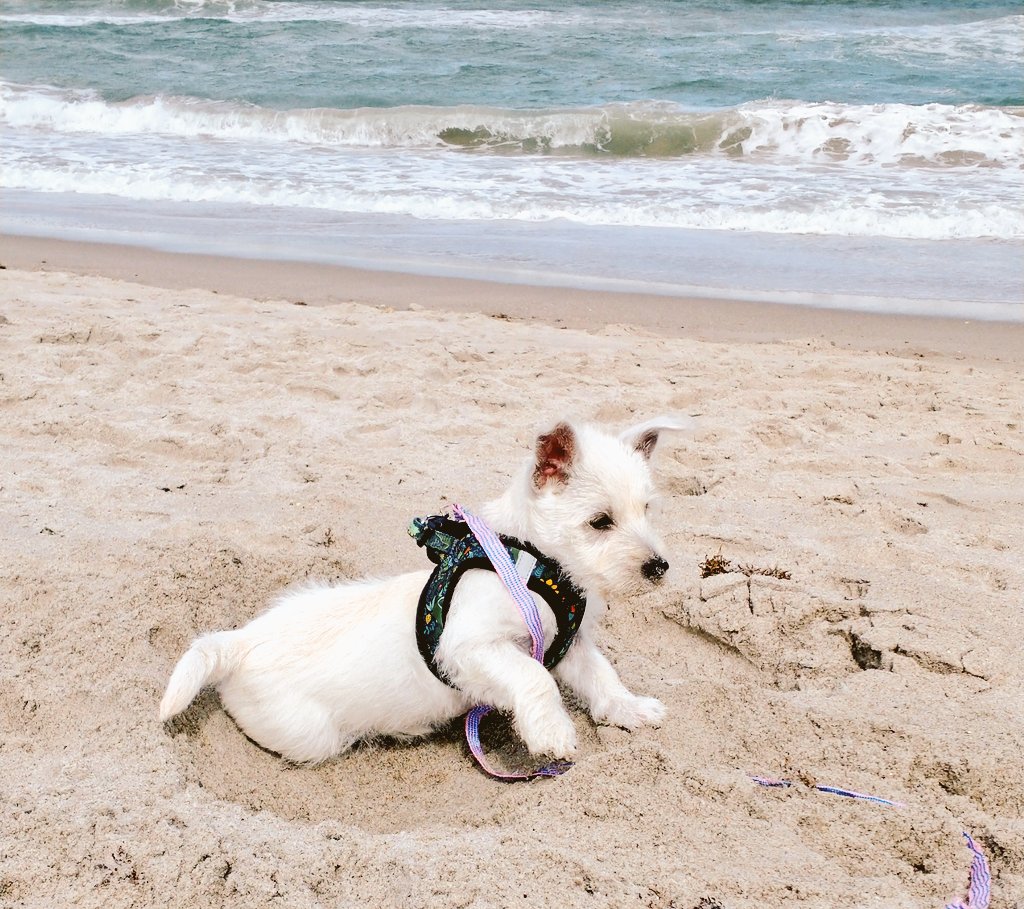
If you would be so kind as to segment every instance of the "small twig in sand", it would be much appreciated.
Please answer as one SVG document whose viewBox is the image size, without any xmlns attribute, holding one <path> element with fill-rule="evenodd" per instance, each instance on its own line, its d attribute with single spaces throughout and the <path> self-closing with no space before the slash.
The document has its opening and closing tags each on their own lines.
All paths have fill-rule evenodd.
<svg viewBox="0 0 1024 909">
<path fill-rule="evenodd" d="M 325 531 L 322 540 L 317 541 L 315 545 L 325 547 L 329 547 L 333 545 L 335 541 L 332 530 L 329 526 Z"/>
</svg>

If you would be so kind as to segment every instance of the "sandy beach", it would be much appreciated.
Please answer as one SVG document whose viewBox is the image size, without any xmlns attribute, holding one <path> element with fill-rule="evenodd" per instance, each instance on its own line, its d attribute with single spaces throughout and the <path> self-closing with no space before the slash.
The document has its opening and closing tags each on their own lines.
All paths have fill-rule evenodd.
<svg viewBox="0 0 1024 909">
<path fill-rule="evenodd" d="M 970 855 L 960 834 L 971 833 L 992 863 L 994 909 L 1024 907 L 1024 523 L 1024 325 L 885 317 L 810 309 L 565 291 L 265 262 L 190 257 L 3 237 L 0 278 L 0 617 L 0 907 L 558 907 L 928 909 L 966 895 Z M 196 634 L 246 623 L 280 590 L 307 578 L 348 579 L 427 567 L 406 529 L 410 518 L 484 500 L 502 489 L 540 431 L 567 415 L 618 427 L 655 414 L 694 415 L 698 429 L 663 442 L 654 465 L 665 499 L 660 525 L 673 565 L 665 585 L 646 597 L 613 605 L 603 647 L 630 688 L 666 702 L 665 725 L 629 734 L 574 713 L 582 747 L 575 768 L 559 779 L 506 786 L 474 767 L 456 725 L 416 744 L 365 746 L 316 768 L 291 767 L 245 738 L 209 691 L 165 729 L 156 708 L 173 663 Z M 789 580 L 736 570 L 702 579 L 700 564 L 714 554 L 739 565 L 788 572 Z M 819 792 L 815 782 L 898 800 L 898 809 Z M 785 791 L 756 786 L 751 774 L 796 781 Z"/>
</svg>

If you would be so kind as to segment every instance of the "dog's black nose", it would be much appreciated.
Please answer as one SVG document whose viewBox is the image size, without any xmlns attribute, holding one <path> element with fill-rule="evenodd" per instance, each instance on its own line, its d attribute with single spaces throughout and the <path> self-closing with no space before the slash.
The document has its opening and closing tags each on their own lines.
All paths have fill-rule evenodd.
<svg viewBox="0 0 1024 909">
<path fill-rule="evenodd" d="M 652 581 L 658 581 L 662 579 L 669 567 L 669 563 L 664 559 L 660 557 L 655 557 L 646 561 L 642 566 L 641 570 L 643 575 L 648 579 Z"/>
</svg>

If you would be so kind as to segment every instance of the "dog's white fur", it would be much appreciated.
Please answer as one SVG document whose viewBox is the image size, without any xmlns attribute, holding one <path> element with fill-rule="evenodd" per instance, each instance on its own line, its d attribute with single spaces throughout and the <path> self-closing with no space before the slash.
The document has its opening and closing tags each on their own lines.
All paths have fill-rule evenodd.
<svg viewBox="0 0 1024 909">
<path fill-rule="evenodd" d="M 561 682 L 585 705 L 595 720 L 631 729 L 661 722 L 665 709 L 657 699 L 630 694 L 594 643 L 594 630 L 607 608 L 607 597 L 638 592 L 658 582 L 667 565 L 647 512 L 654 493 L 648 462 L 661 430 L 684 428 L 675 420 L 661 419 L 638 425 L 615 437 L 593 427 L 562 424 L 538 439 L 536 452 L 503 496 L 485 505 L 479 513 L 496 532 L 527 540 L 558 561 L 587 596 L 587 608 L 575 641 L 560 664 L 551 673 L 529 656 L 529 636 L 519 612 L 496 574 L 485 570 L 467 571 L 456 587 L 435 660 L 455 687 L 442 683 L 428 669 L 417 648 L 414 629 L 418 598 L 430 572 L 425 570 L 378 581 L 315 587 L 285 594 L 271 609 L 240 629 L 209 634 L 197 639 L 175 667 L 159 709 L 165 721 L 185 709 L 204 685 L 215 685 L 225 707 L 250 739 L 294 762 L 318 762 L 342 752 L 358 740 L 380 736 L 417 737 L 482 702 L 512 713 L 516 730 L 532 753 L 568 759 L 576 749 L 576 733 L 555 682 Z M 536 594 L 547 648 L 557 632 L 554 615 Z M 615 523 L 600 530 L 589 523 L 604 514 Z"/>
</svg>

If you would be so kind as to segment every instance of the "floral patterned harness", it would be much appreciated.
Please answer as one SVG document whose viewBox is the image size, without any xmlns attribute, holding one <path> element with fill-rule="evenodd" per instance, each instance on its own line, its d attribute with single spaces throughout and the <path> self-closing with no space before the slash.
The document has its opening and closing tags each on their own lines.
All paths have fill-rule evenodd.
<svg viewBox="0 0 1024 909">
<path fill-rule="evenodd" d="M 423 547 L 436 566 L 420 596 L 416 627 L 418 648 L 427 665 L 437 678 L 450 685 L 436 663 L 435 656 L 456 584 L 464 572 L 471 569 L 496 570 L 466 522 L 444 515 L 412 519 L 408 533 Z M 530 544 L 508 536 L 499 536 L 529 590 L 541 596 L 556 617 L 557 634 L 544 655 L 543 665 L 550 670 L 558 664 L 570 647 L 584 615 L 586 600 L 584 593 L 572 583 L 558 562 L 544 556 Z"/>
</svg>

